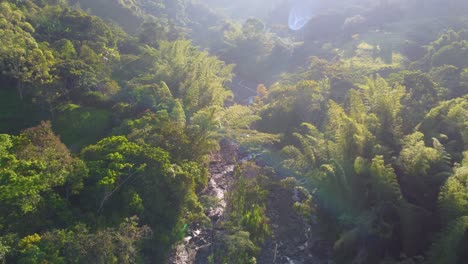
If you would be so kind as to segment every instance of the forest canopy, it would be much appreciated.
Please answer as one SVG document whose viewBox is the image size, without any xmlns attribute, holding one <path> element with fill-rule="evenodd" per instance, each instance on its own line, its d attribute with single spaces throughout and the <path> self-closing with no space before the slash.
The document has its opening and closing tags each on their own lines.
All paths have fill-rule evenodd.
<svg viewBox="0 0 468 264">
<path fill-rule="evenodd" d="M 352 0 L 348 1 L 288 0 L 215 1 L 209 0 L 7 0 L 0 2 L 0 263 L 240 263 L 303 263 L 462 264 L 468 257 L 468 3 L 464 0 Z"/>
</svg>

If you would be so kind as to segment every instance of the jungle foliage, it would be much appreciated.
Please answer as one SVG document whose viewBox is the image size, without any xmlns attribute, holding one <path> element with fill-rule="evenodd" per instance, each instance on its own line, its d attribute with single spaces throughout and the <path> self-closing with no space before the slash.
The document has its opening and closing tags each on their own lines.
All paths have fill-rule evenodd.
<svg viewBox="0 0 468 264">
<path fill-rule="evenodd" d="M 465 1 L 383 1 L 367 6 L 364 0 L 351 1 L 332 12 L 319 13 L 299 32 L 291 32 L 281 23 L 287 1 L 281 1 L 260 18 L 227 18 L 217 7 L 209 8 L 212 1 L 166 0 L 11 0 L 0 2 L 0 263 L 164 263 L 172 247 L 187 235 L 189 224 L 208 222 L 198 195 L 207 185 L 210 154 L 219 151 L 219 140 L 227 138 L 238 142 L 244 155 L 254 157 L 252 162 L 239 162 L 228 198 L 221 243 L 210 257 L 218 263 L 255 263 L 265 241 L 272 233 L 267 213 L 270 187 L 278 180 L 293 178 L 309 196 L 310 205 L 296 205 L 308 221 L 315 219 L 325 232 L 320 239 L 330 242 L 334 263 L 434 263 L 461 264 L 467 259 L 468 235 L 468 26 Z M 241 9 L 251 1 L 239 1 L 230 5 L 231 11 Z M 258 86 L 243 92 L 241 82 Z M 362 5 L 358 15 L 347 6 Z"/>
</svg>

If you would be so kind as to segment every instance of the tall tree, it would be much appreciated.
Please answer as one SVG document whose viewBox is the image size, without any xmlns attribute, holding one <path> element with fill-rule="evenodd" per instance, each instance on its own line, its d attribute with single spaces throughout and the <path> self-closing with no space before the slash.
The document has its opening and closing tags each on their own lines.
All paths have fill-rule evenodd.
<svg viewBox="0 0 468 264">
<path fill-rule="evenodd" d="M 17 87 L 20 98 L 23 99 L 23 84 L 27 83 L 33 85 L 52 81 L 51 68 L 54 63 L 54 58 L 52 54 L 44 45 L 37 43 L 32 35 L 34 28 L 27 22 L 23 13 L 17 9 L 16 10 L 7 2 L 0 3 L 0 41 L 2 44 L 0 47 L 0 57 L 2 64 L 1 66 L 4 71 L 17 80 Z"/>
<path fill-rule="evenodd" d="M 404 94 L 404 87 L 400 85 L 396 85 L 395 87 L 391 87 L 386 80 L 379 76 L 375 78 L 367 78 L 365 85 L 360 87 L 364 89 L 365 99 L 371 113 L 374 113 L 378 119 L 379 125 L 376 132 L 377 139 L 384 145 L 389 147 L 394 150 L 398 150 L 399 140 L 401 133 L 401 119 L 400 112 L 402 108 L 401 100 Z"/>
</svg>

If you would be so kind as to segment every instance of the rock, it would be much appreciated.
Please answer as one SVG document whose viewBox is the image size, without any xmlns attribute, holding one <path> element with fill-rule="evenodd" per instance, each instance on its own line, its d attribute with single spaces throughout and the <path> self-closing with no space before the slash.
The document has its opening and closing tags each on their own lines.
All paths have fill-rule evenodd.
<svg viewBox="0 0 468 264">
<path fill-rule="evenodd" d="M 191 235 L 184 238 L 183 243 L 176 246 L 172 251 L 167 264 L 208 264 L 208 258 L 212 252 L 212 243 L 216 243 L 216 236 L 213 236 L 213 230 L 217 229 L 217 222 L 223 217 L 226 206 L 225 193 L 228 191 L 233 180 L 232 176 L 234 171 L 235 165 L 233 165 L 237 158 L 239 151 L 237 146 L 231 142 L 226 141 L 221 144 L 221 151 L 210 156 L 209 172 L 210 178 L 206 187 L 199 195 L 211 196 L 219 200 L 210 208 L 205 208 L 205 214 L 211 219 L 212 227 L 203 227 L 197 226 L 191 228 Z"/>
<path fill-rule="evenodd" d="M 211 250 L 211 244 L 207 244 L 205 245 L 204 245 L 200 247 L 197 248 L 198 251 L 202 253 L 209 253 Z"/>
</svg>

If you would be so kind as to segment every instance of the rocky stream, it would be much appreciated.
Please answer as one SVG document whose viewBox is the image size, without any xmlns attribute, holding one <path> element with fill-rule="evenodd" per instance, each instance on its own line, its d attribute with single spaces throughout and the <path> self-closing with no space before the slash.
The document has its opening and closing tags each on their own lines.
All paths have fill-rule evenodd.
<svg viewBox="0 0 468 264">
<path fill-rule="evenodd" d="M 206 188 L 198 196 L 206 196 L 215 198 L 216 204 L 204 212 L 211 221 L 211 226 L 207 228 L 199 227 L 192 227 L 191 235 L 185 237 L 183 242 L 175 247 L 171 253 L 168 264 L 202 264 L 209 263 L 208 258 L 211 254 L 213 250 L 214 237 L 216 232 L 223 232 L 217 228 L 223 218 L 225 209 L 227 204 L 226 200 L 226 196 L 232 182 L 236 158 L 238 152 L 235 145 L 229 143 L 221 144 L 221 150 L 210 157 L 209 174 L 209 181 Z"/>
<path fill-rule="evenodd" d="M 257 264 L 332 264 L 331 257 L 331 245 L 324 241 L 318 239 L 318 225 L 312 221 L 307 221 L 294 210 L 294 202 L 300 202 L 304 198 L 297 194 L 296 189 L 286 189 L 275 183 L 281 179 L 272 179 L 267 205 L 267 215 L 270 220 L 270 225 L 272 233 L 266 240 L 257 259 Z M 206 187 L 198 196 L 207 196 L 215 198 L 216 204 L 204 212 L 211 221 L 211 226 L 207 227 L 191 226 L 188 236 L 172 250 L 167 264 L 218 264 L 209 261 L 209 257 L 215 249 L 216 239 L 223 230 L 220 225 L 223 220 L 227 203 L 226 198 L 233 182 L 233 176 L 236 165 L 253 157 L 251 156 L 241 156 L 235 144 L 225 142 L 218 153 L 211 156 L 209 168 L 210 179 Z"/>
</svg>

